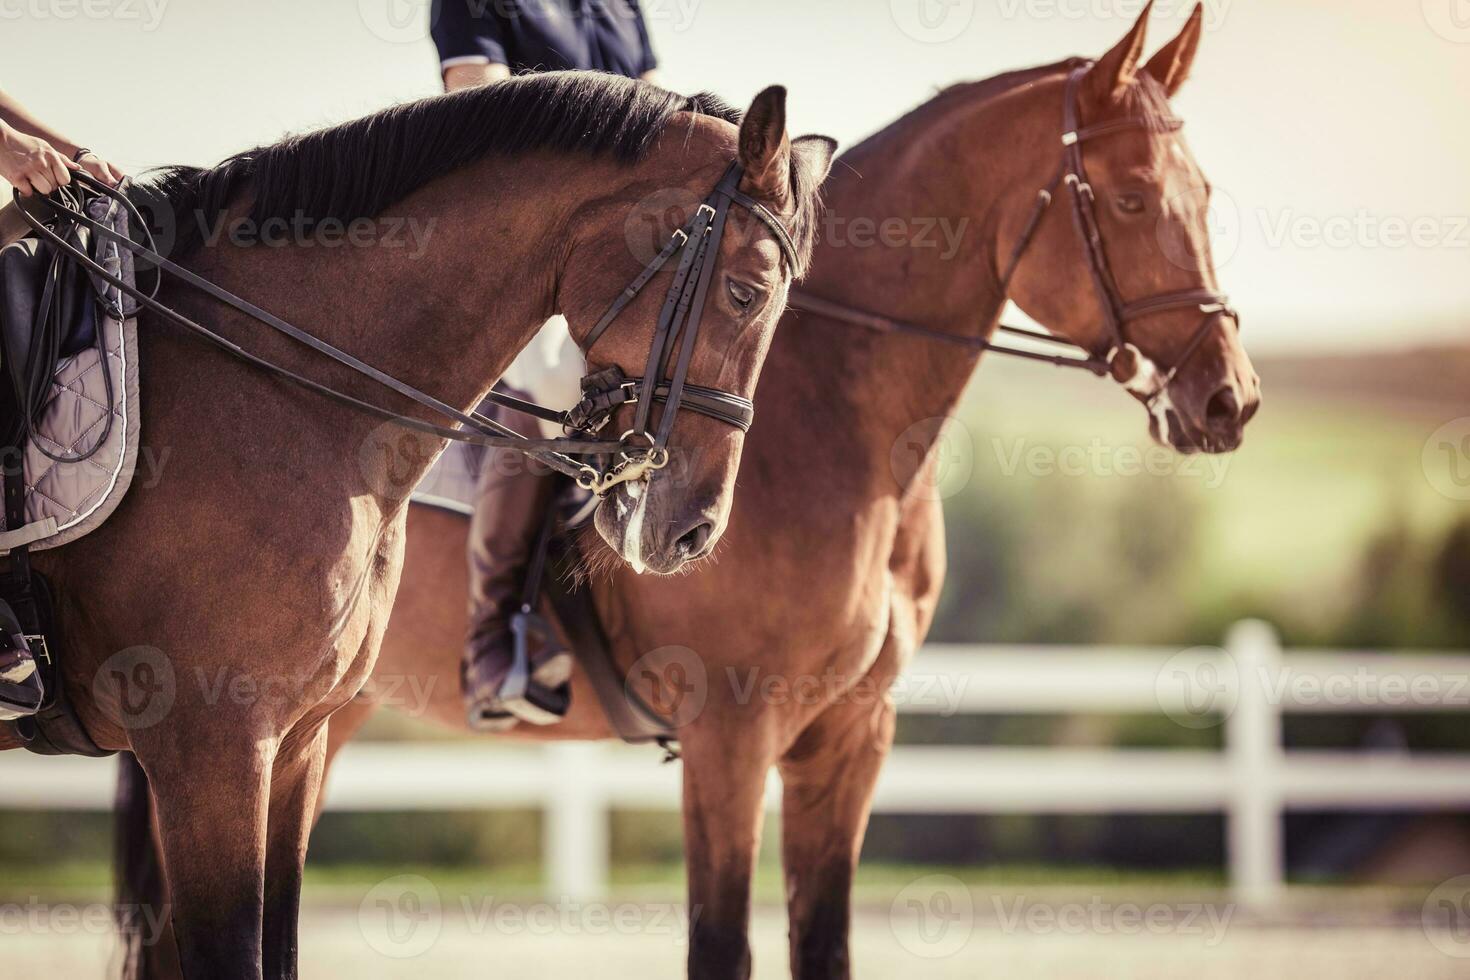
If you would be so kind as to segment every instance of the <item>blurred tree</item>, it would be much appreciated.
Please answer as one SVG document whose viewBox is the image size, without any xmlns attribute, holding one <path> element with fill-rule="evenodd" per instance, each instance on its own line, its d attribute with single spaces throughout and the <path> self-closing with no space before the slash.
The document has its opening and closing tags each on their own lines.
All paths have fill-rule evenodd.
<svg viewBox="0 0 1470 980">
<path fill-rule="evenodd" d="M 1458 635 L 1455 641 L 1456 646 L 1470 645 L 1470 516 L 1455 523 L 1447 533 L 1434 561 L 1432 574 L 1434 593 Z"/>
</svg>

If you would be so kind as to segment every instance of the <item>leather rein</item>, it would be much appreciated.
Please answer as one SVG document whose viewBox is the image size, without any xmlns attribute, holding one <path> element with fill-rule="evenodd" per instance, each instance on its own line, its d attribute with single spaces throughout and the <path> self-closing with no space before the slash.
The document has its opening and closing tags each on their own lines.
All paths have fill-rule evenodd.
<svg viewBox="0 0 1470 980">
<path fill-rule="evenodd" d="M 435 437 L 521 452 L 574 479 L 578 485 L 599 495 L 668 464 L 668 442 L 679 410 L 688 409 L 748 431 L 753 418 L 753 403 L 741 395 L 688 383 L 687 376 L 729 211 L 733 205 L 746 209 L 772 231 L 792 275 L 800 267 L 797 251 L 784 224 L 770 211 L 738 189 L 742 168 L 734 162 L 689 220 L 612 303 L 582 344 L 585 354 L 657 274 L 677 257 L 673 280 L 658 319 L 643 378 L 625 379 L 615 367 L 583 379 L 584 401 L 564 413 L 495 391 L 487 399 L 511 410 L 563 425 L 569 435 L 548 439 L 526 437 L 476 411 L 463 412 L 203 278 L 160 254 L 150 228 L 130 197 L 80 171 L 71 176 L 90 193 L 110 197 L 127 210 L 132 228 L 143 235 L 142 243 L 93 220 L 73 195 L 42 199 L 66 231 L 60 235 L 26 207 L 28 200 L 14 194 L 20 213 L 35 232 L 73 262 L 149 311 L 260 369 L 355 410 Z M 443 425 L 402 414 L 342 392 L 262 358 L 157 299 L 164 273 L 454 423 Z M 71 231 L 80 227 L 112 242 L 153 268 L 154 282 L 145 290 L 127 282 L 73 243 Z M 630 402 L 638 405 L 634 426 L 615 441 L 597 437 L 616 409 Z M 613 460 L 601 469 L 575 458 L 579 455 Z M 664 404 L 655 430 L 650 430 L 654 402 Z M 650 393 L 647 378 L 657 379 Z"/>
<path fill-rule="evenodd" d="M 1079 125 L 1078 96 L 1080 83 L 1093 63 L 1085 61 L 1072 69 L 1067 77 L 1063 102 L 1062 160 L 1055 177 L 1040 192 L 1000 279 L 1002 300 L 1008 296 L 1011 280 L 1062 185 L 1068 188 L 1075 226 L 1110 337 L 1109 347 L 1102 354 L 1057 335 L 1001 324 L 997 328 L 1001 333 L 1076 349 L 1082 356 L 1057 355 L 994 343 L 988 339 L 956 335 L 872 313 L 793 289 L 789 306 L 879 332 L 900 333 L 988 352 L 1045 362 L 1059 367 L 1084 369 L 1099 377 L 1110 374 L 1118 352 L 1134 346 L 1126 340 L 1125 327 L 1134 320 L 1175 309 L 1196 308 L 1203 316 L 1182 353 L 1154 390 L 1139 397 L 1149 406 L 1166 393 L 1181 368 L 1189 361 L 1217 322 L 1228 316 L 1239 328 L 1240 318 L 1224 294 L 1203 288 L 1156 294 L 1130 303 L 1123 300 L 1108 263 L 1095 210 L 1095 196 L 1084 167 L 1081 147 L 1088 140 L 1151 126 L 1147 120 L 1137 117 L 1109 120 L 1085 127 Z M 1172 117 L 1163 123 L 1166 132 L 1181 130 L 1183 121 Z"/>
</svg>

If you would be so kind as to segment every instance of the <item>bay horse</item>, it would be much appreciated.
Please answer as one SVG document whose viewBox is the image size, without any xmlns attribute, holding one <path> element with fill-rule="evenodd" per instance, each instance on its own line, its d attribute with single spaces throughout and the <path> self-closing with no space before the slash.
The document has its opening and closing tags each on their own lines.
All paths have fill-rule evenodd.
<svg viewBox="0 0 1470 980">
<path fill-rule="evenodd" d="M 589 534 L 580 539 L 595 601 L 618 667 L 649 704 L 671 706 L 683 759 L 683 808 L 691 931 L 687 967 L 694 978 L 746 978 L 751 972 L 748 924 L 767 773 L 777 766 L 783 781 L 782 853 L 790 918 L 790 972 L 797 979 L 849 977 L 850 891 L 878 774 L 893 742 L 895 713 L 886 692 L 925 638 L 946 572 L 942 513 L 935 487 L 945 420 L 953 413 L 1010 296 L 1037 321 L 1103 360 L 1117 343 L 1089 268 L 1091 260 L 1059 186 L 1053 207 L 1036 206 L 1066 147 L 1062 125 L 1072 82 L 1082 125 L 1111 133 L 1082 143 L 1100 240 L 1118 292 L 1132 298 L 1217 292 L 1205 216 L 1209 185 L 1171 120 L 1168 101 L 1187 77 L 1200 40 L 1201 10 L 1145 64 L 1146 9 L 1123 40 L 1094 63 L 1075 59 L 952 87 L 845 153 L 823 187 L 826 219 L 803 292 L 919 326 L 942 337 L 862 330 L 842 316 L 787 312 L 757 389 L 762 409 L 744 453 L 741 490 L 718 559 L 694 574 L 673 578 L 630 575 Z M 1107 369 L 1145 406 L 1151 433 L 1183 452 L 1233 450 L 1259 403 L 1259 384 L 1230 317 L 1201 332 L 1198 309 L 1179 306 L 1125 323 L 1130 352 L 1119 351 Z M 404 580 L 376 669 L 379 693 L 399 690 L 406 679 L 427 694 L 424 715 L 453 730 L 466 731 L 457 673 L 466 620 L 466 518 L 435 506 L 410 506 Z M 507 736 L 534 740 L 615 738 L 584 672 L 577 671 L 568 719 L 553 727 L 522 726 Z M 970 220 L 955 255 L 895 236 L 839 236 L 838 230 L 942 218 Z M 683 697 L 671 670 L 641 686 L 654 652 L 687 647 L 704 681 L 696 696 Z M 328 732 L 332 757 L 380 706 L 365 694 L 332 717 Z"/>
<path fill-rule="evenodd" d="M 935 484 L 942 433 L 980 359 L 979 347 L 859 329 L 837 317 L 788 310 L 757 389 L 762 411 L 744 455 L 740 492 L 719 558 L 694 574 L 673 578 L 630 575 L 589 535 L 579 541 L 587 562 L 607 572 L 589 580 L 616 664 L 625 676 L 657 649 L 689 648 L 703 678 L 697 711 L 674 710 L 683 762 L 683 804 L 689 908 L 693 909 L 687 971 L 697 978 L 749 978 L 748 924 L 767 773 L 775 765 L 783 778 L 782 843 L 793 978 L 848 978 L 850 892 L 879 771 L 893 743 L 896 711 L 885 693 L 926 637 L 946 571 L 942 515 Z M 1173 121 L 1168 101 L 1188 76 L 1201 36 L 1198 7 L 1178 35 L 1144 62 L 1147 9 L 1122 40 L 1094 63 L 1076 59 L 954 86 L 845 153 L 824 186 L 824 227 L 803 292 L 958 338 L 989 340 L 1008 296 L 1047 329 L 1105 360 L 1114 344 L 1074 216 L 1061 199 L 1037 211 L 1038 190 L 1057 170 L 1070 85 L 1083 127 L 1109 135 L 1082 142 L 1098 233 L 1115 286 L 1124 298 L 1218 294 L 1206 223 L 1208 185 Z M 1259 383 L 1230 316 L 1201 332 L 1199 303 L 1128 319 L 1123 326 L 1134 375 L 1115 362 L 1108 369 L 1145 407 L 1152 434 L 1183 452 L 1234 450 L 1259 403 Z M 426 716 L 450 728 L 466 730 L 456 673 L 465 624 L 467 518 L 416 504 L 410 508 L 404 579 L 376 670 L 386 692 L 408 677 L 427 695 Z M 835 231 L 927 217 L 972 220 L 956 255 L 892 239 L 861 248 Z M 584 673 L 578 670 L 570 716 L 557 727 L 520 726 L 509 737 L 544 739 L 615 738 Z M 365 696 L 332 717 L 329 736 L 332 757 L 378 706 Z M 680 705 L 673 677 L 663 677 L 664 690 L 643 691 L 649 704 Z M 1152 389 L 1137 384 L 1146 369 L 1155 378 Z"/>
<path fill-rule="evenodd" d="M 154 486 L 135 488 L 105 525 L 79 541 L 33 558 L 58 595 L 65 683 L 91 740 L 137 759 L 132 799 L 150 813 L 162 859 L 159 899 L 171 912 L 178 973 L 203 980 L 296 977 L 300 877 L 323 770 L 328 716 L 358 692 L 372 670 L 400 576 L 407 494 L 445 444 L 255 370 L 148 314 L 141 327 L 143 433 L 154 458 L 167 460 Z M 642 82 L 589 72 L 536 75 L 419 101 L 236 156 L 213 170 L 173 169 L 155 186 L 173 220 L 173 258 L 188 269 L 462 411 L 475 406 L 545 320 L 561 312 L 579 344 L 644 263 L 627 234 L 650 198 L 690 201 L 682 222 L 724 175 L 744 174 L 725 194 L 755 202 L 787 227 L 797 265 L 804 265 L 814 233 L 816 197 L 834 146 L 824 138 L 788 138 L 784 89 L 766 89 L 743 115 L 708 96 L 684 97 Z M 709 300 L 687 378 L 751 395 L 795 269 L 771 227 L 748 206 L 730 209 L 718 250 L 709 249 Z M 167 278 L 159 300 L 258 356 L 345 394 L 427 422 L 421 406 L 265 330 L 230 306 Z M 673 442 L 686 457 L 682 481 L 651 479 L 643 488 L 672 517 L 724 520 L 744 438 L 710 419 L 680 415 Z M 628 305 L 590 356 L 594 366 L 639 374 L 654 339 L 664 289 L 649 289 Z M 420 231 L 409 248 L 402 229 Z"/>
</svg>

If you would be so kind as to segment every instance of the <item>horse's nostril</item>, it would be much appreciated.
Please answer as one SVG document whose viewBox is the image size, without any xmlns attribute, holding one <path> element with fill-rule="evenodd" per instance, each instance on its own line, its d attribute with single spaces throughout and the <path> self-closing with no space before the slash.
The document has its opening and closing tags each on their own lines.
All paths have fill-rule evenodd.
<svg viewBox="0 0 1470 980">
<path fill-rule="evenodd" d="M 679 537 L 676 542 L 676 548 L 681 555 L 687 558 L 691 558 L 703 554 L 709 542 L 713 532 L 713 525 L 706 521 L 700 523 Z"/>
<path fill-rule="evenodd" d="M 1240 419 L 1241 407 L 1234 387 L 1226 386 L 1217 391 L 1210 399 L 1206 407 L 1206 424 L 1212 428 L 1218 428 L 1235 425 Z"/>
</svg>

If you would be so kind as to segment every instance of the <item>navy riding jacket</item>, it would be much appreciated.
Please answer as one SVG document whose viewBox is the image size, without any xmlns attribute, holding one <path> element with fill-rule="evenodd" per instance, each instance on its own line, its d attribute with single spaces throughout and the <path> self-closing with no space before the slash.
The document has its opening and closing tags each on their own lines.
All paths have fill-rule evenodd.
<svg viewBox="0 0 1470 980">
<path fill-rule="evenodd" d="M 431 32 L 440 56 L 441 70 L 459 64 L 506 64 L 514 74 L 556 70 L 596 70 L 637 78 L 657 66 L 638 0 L 435 0 L 432 10 Z"/>
</svg>

